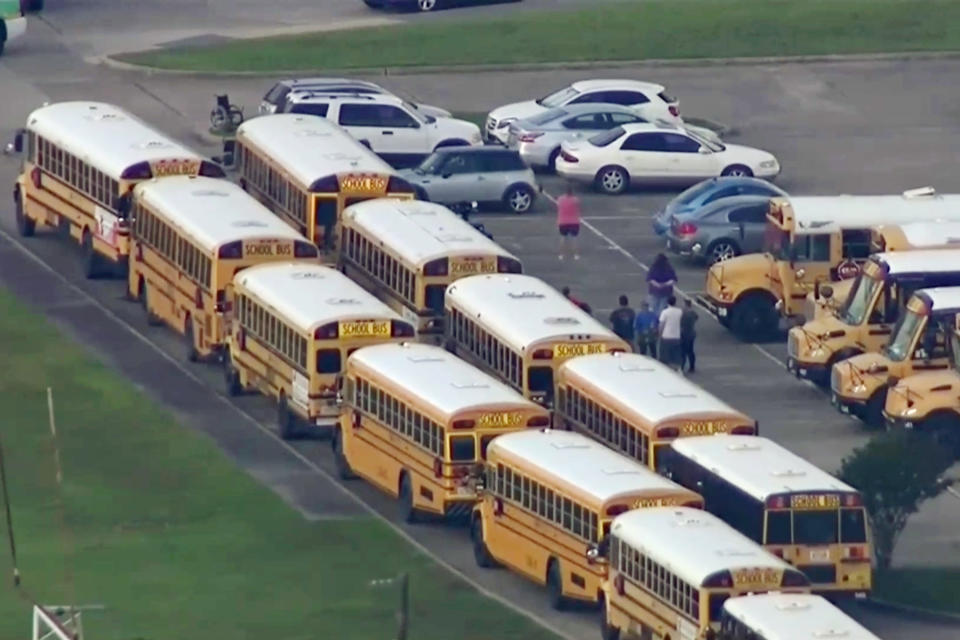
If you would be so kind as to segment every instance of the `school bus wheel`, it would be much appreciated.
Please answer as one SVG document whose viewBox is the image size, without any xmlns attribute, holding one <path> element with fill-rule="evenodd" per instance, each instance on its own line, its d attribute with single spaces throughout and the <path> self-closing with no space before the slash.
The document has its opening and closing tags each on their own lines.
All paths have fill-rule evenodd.
<svg viewBox="0 0 960 640">
<path fill-rule="evenodd" d="M 560 561 L 555 558 L 551 558 L 548 564 L 546 581 L 550 605 L 554 609 L 559 611 L 565 609 L 566 605 L 566 600 L 563 595 L 562 571 L 561 570 Z"/>
<path fill-rule="evenodd" d="M 885 427 L 885 420 L 883 416 L 883 410 L 885 405 L 887 388 L 882 386 L 874 392 L 864 407 L 860 416 L 865 425 L 871 429 L 879 429 Z"/>
<path fill-rule="evenodd" d="M 138 297 L 145 314 L 148 325 L 153 326 L 158 326 L 162 323 L 159 317 L 152 312 L 149 305 L 149 299 L 148 286 L 143 277 L 139 278 Z"/>
<path fill-rule="evenodd" d="M 296 435 L 294 416 L 290 410 L 287 398 L 284 392 L 281 392 L 277 404 L 277 421 L 279 433 L 282 439 L 286 440 L 291 439 Z"/>
<path fill-rule="evenodd" d="M 405 470 L 401 472 L 399 483 L 399 491 L 398 489 L 400 508 L 400 515 L 402 520 L 407 523 L 414 523 L 418 521 L 418 514 L 413 503 L 413 493 L 412 484 L 408 474 Z"/>
<path fill-rule="evenodd" d="M 243 391 L 243 387 L 241 383 L 239 372 L 233 364 L 229 352 L 225 352 L 223 363 L 224 370 L 226 393 L 231 396 L 237 396 L 241 395 Z"/>
<path fill-rule="evenodd" d="M 492 568 L 497 565 L 490 554 L 483 535 L 483 525 L 482 518 L 478 515 L 474 515 L 471 523 L 471 527 L 470 531 L 475 561 L 477 565 L 482 568 Z"/>
<path fill-rule="evenodd" d="M 92 235 L 89 229 L 84 229 L 81 240 L 81 244 L 84 267 L 84 274 L 87 279 L 96 279 L 100 274 L 100 260 L 94 248 Z"/>
<path fill-rule="evenodd" d="M 357 477 L 353 471 L 343 451 L 343 437 L 340 429 L 336 428 L 333 432 L 331 442 L 334 454 L 334 461 L 338 476 L 341 480 L 351 480 Z"/>
<path fill-rule="evenodd" d="M 188 314 L 185 319 L 184 336 L 186 354 L 186 359 L 191 362 L 195 362 L 199 359 L 199 355 L 197 351 L 194 337 L 193 322 L 192 317 Z"/>
<path fill-rule="evenodd" d="M 776 332 L 777 325 L 774 306 L 770 297 L 759 293 L 746 295 L 736 302 L 731 309 L 731 325 L 734 332 L 741 340 L 752 341 L 768 337 Z"/>
<path fill-rule="evenodd" d="M 15 217 L 17 229 L 20 236 L 25 237 L 30 237 L 34 235 L 35 231 L 35 221 L 27 217 L 23 205 L 22 193 L 18 185 L 15 189 L 14 193 L 15 205 Z"/>
<path fill-rule="evenodd" d="M 608 616 L 608 606 L 605 599 L 601 593 L 600 599 L 599 597 L 600 605 L 599 610 L 600 614 L 601 636 L 602 640 L 619 640 L 620 636 L 620 629 L 610 624 Z"/>
</svg>

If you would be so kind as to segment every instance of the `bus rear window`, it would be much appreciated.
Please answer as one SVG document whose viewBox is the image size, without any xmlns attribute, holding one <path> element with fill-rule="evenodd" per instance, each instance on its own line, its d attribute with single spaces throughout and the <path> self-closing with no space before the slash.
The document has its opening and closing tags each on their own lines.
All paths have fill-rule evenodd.
<svg viewBox="0 0 960 640">
<path fill-rule="evenodd" d="M 339 349 L 322 349 L 317 351 L 317 373 L 333 374 L 340 373 L 341 369 L 341 358 Z"/>
<path fill-rule="evenodd" d="M 470 461 L 474 461 L 476 457 L 475 438 L 471 435 L 463 435 L 459 436 L 450 436 L 450 459 L 455 462 Z"/>
<path fill-rule="evenodd" d="M 865 518 L 865 510 L 862 508 L 848 508 L 846 509 L 841 509 L 840 518 L 840 532 L 841 542 L 846 543 L 865 543 L 867 540 Z"/>
<path fill-rule="evenodd" d="M 771 511 L 767 513 L 767 531 L 765 544 L 790 544 L 792 539 L 791 532 L 791 513 L 788 511 Z"/>
<path fill-rule="evenodd" d="M 549 396 L 553 389 L 553 370 L 549 367 L 530 367 L 528 370 L 528 387 L 531 392 L 546 392 Z"/>
<path fill-rule="evenodd" d="M 837 511 L 794 511 L 794 544 L 824 545 L 838 542 L 838 519 L 839 515 Z"/>
</svg>

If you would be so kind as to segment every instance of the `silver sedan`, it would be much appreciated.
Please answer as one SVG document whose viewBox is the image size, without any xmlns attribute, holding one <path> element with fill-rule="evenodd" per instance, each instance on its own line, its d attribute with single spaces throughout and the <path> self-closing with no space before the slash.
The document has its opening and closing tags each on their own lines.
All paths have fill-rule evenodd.
<svg viewBox="0 0 960 640">
<path fill-rule="evenodd" d="M 518 120 L 510 125 L 506 145 L 517 150 L 527 166 L 555 170 L 555 161 L 560 152 L 561 143 L 583 137 L 589 137 L 597 133 L 630 123 L 643 123 L 648 121 L 631 108 L 615 104 L 585 103 L 555 108 L 527 119 Z M 714 132 L 700 127 L 689 127 L 713 140 L 719 139 Z"/>
</svg>

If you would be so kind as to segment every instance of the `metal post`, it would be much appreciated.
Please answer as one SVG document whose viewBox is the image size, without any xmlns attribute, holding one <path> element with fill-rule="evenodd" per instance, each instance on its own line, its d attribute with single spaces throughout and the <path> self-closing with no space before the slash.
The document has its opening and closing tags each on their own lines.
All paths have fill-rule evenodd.
<svg viewBox="0 0 960 640">
<path fill-rule="evenodd" d="M 401 598 L 400 609 L 398 613 L 399 623 L 397 640 L 407 640 L 409 615 L 409 574 L 405 573 L 400 575 L 401 589 Z"/>
<path fill-rule="evenodd" d="M 10 502 L 6 477 L 5 464 L 2 445 L 2 441 L 0 441 L 0 488 L 2 492 L 4 503 L 10 550 L 13 570 L 13 581 L 14 587 L 18 587 L 20 583 L 20 577 L 18 569 L 11 507 Z"/>
</svg>

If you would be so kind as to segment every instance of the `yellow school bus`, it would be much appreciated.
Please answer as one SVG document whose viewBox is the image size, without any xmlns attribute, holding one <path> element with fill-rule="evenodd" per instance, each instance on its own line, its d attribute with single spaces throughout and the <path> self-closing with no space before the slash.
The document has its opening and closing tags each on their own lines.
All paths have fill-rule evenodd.
<svg viewBox="0 0 960 640">
<path fill-rule="evenodd" d="M 889 389 L 883 414 L 888 428 L 903 428 L 930 433 L 956 452 L 960 451 L 960 358 L 960 313 L 955 318 L 954 331 L 950 337 L 949 350 L 950 369 L 921 372 L 902 379 Z"/>
<path fill-rule="evenodd" d="M 128 291 L 131 299 L 140 301 L 151 323 L 166 325 L 184 336 L 185 354 L 190 361 L 220 355 L 227 332 L 224 315 L 228 312 L 227 288 L 236 272 L 252 265 L 281 260 L 318 261 L 318 251 L 314 246 L 236 186 L 228 181 L 202 177 L 179 176 L 142 182 L 133 191 L 133 221 L 130 247 L 131 259 L 128 274 Z"/>
<path fill-rule="evenodd" d="M 493 276 L 481 275 L 461 279 L 450 285 L 445 296 L 447 348 L 483 369 L 498 376 L 526 397 L 545 405 L 552 404 L 555 370 L 564 362 L 576 356 L 613 351 L 630 351 L 629 345 L 542 280 L 526 275 Z"/>
<path fill-rule="evenodd" d="M 343 388 L 343 409 L 338 430 L 334 435 L 334 455 L 339 475 L 345 479 L 358 475 L 399 501 L 401 517 L 407 522 L 416 522 L 423 514 L 467 521 L 477 498 L 477 479 L 490 442 L 499 435 L 533 427 L 549 426 L 549 413 L 493 378 L 436 346 L 414 343 L 376 345 L 357 350 L 348 358 Z"/>
<path fill-rule="evenodd" d="M 724 602 L 732 597 L 753 593 L 771 592 L 804 593 L 809 591 L 809 582 L 803 574 L 708 512 L 684 507 L 655 507 L 628 511 L 618 516 L 612 524 L 608 553 L 608 577 L 604 584 L 604 601 L 601 629 L 604 640 L 630 637 L 687 640 L 705 640 L 718 630 Z"/>
<path fill-rule="evenodd" d="M 415 189 L 386 163 L 339 126 L 323 117 L 286 113 L 261 116 L 246 121 L 237 129 L 235 154 L 240 185 L 301 233 L 322 248 L 326 262 L 336 263 L 338 247 L 336 241 L 340 234 L 341 215 L 345 207 L 360 201 L 387 196 L 404 199 L 414 199 Z"/>
<path fill-rule="evenodd" d="M 859 492 L 767 438 L 721 435 L 677 439 L 661 456 L 660 471 L 683 486 L 701 491 L 706 503 L 706 508 L 733 527 L 804 573 L 816 592 L 866 596 L 872 585 L 872 546 L 867 513 Z"/>
<path fill-rule="evenodd" d="M 235 276 L 231 295 L 234 318 L 224 365 L 227 391 L 233 396 L 253 388 L 276 400 L 278 429 L 282 437 L 289 438 L 306 431 L 318 431 L 320 435 L 329 435 L 339 418 L 338 390 L 346 359 L 356 349 L 366 346 L 412 339 L 416 336 L 414 327 L 337 270 L 317 264 L 285 262 L 258 266 L 243 270 Z"/>
<path fill-rule="evenodd" d="M 713 640 L 814 640 L 818 639 L 853 640 L 881 640 L 823 597 L 812 594 L 763 593 L 746 595 L 728 599 L 724 604 L 719 631 Z"/>
<path fill-rule="evenodd" d="M 576 433 L 543 429 L 511 433 L 497 437 L 489 446 L 483 490 L 472 517 L 471 531 L 475 560 L 480 567 L 502 565 L 547 588 L 551 605 L 561 610 L 570 602 L 597 603 L 601 597 L 601 583 L 606 573 L 603 565 L 587 558 L 588 549 L 608 535 L 613 517 L 631 509 L 670 505 L 703 508 L 703 500 L 697 493 L 681 487 L 632 460 Z"/>
<path fill-rule="evenodd" d="M 887 345 L 877 353 L 861 354 L 834 364 L 831 376 L 831 402 L 842 413 L 856 416 L 873 427 L 882 427 L 884 423 L 882 414 L 889 385 L 920 372 L 948 370 L 949 366 L 949 340 L 960 310 L 960 287 L 942 287 L 919 290 L 913 294 L 899 320 Z"/>
<path fill-rule="evenodd" d="M 17 133 L 14 145 L 22 154 L 22 168 L 14 189 L 16 224 L 20 236 L 33 236 L 38 226 L 54 228 L 61 237 L 78 243 L 82 247 L 84 272 L 88 279 L 104 275 L 125 275 L 129 256 L 130 192 L 141 181 L 175 175 L 196 175 L 218 178 L 225 177 L 222 168 L 173 141 L 129 113 L 113 105 L 97 102 L 77 101 L 56 103 L 41 107 L 29 115 L 26 128 Z"/>
<path fill-rule="evenodd" d="M 786 369 L 799 377 L 823 386 L 828 385 L 833 365 L 857 354 L 878 352 L 890 338 L 893 326 L 899 319 L 911 294 L 919 288 L 960 285 L 960 248 L 948 251 L 928 250 L 875 254 L 865 262 L 844 304 L 834 313 L 826 313 L 800 327 L 793 327 L 788 333 Z"/>
<path fill-rule="evenodd" d="M 898 224 L 882 225 L 875 227 L 872 233 L 872 253 L 878 253 L 900 251 L 909 251 L 923 249 L 960 247 L 960 222 L 948 220 L 938 220 L 934 221 L 910 222 Z"/>
<path fill-rule="evenodd" d="M 925 190 L 916 190 L 897 196 L 822 196 L 772 199 L 767 219 L 764 253 L 740 256 L 712 266 L 706 275 L 705 292 L 697 299 L 722 323 L 743 339 L 757 339 L 775 334 L 782 320 L 791 323 L 802 318 L 808 294 L 819 285 L 855 277 L 871 253 L 873 226 L 915 221 L 960 220 L 960 195 L 937 195 Z"/>
<path fill-rule="evenodd" d="M 557 369 L 554 411 L 556 428 L 574 429 L 655 469 L 659 450 L 677 438 L 716 433 L 757 434 L 757 422 L 718 399 L 659 361 L 642 355 L 629 353 L 606 353 L 578 357 L 567 361 Z"/>
<path fill-rule="evenodd" d="M 377 199 L 349 206 L 343 213 L 340 264 L 346 273 L 417 326 L 420 337 L 436 344 L 442 343 L 445 290 L 449 284 L 465 276 L 488 273 L 522 273 L 521 262 L 459 216 L 441 205 L 415 200 Z"/>
</svg>

